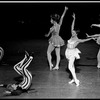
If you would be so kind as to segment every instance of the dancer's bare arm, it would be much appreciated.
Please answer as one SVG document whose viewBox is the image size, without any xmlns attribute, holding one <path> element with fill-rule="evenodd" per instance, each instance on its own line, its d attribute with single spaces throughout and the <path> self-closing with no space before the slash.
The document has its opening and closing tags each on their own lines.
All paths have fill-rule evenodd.
<svg viewBox="0 0 100 100">
<path fill-rule="evenodd" d="M 49 34 L 45 34 L 45 37 L 48 37 L 51 33 L 53 31 L 53 27 L 51 27 L 48 33 Z"/>
<path fill-rule="evenodd" d="M 61 26 L 63 21 L 63 19 L 67 10 L 68 10 L 68 6 L 67 8 L 66 5 L 63 13 L 60 19 L 59 25 Z"/>
<path fill-rule="evenodd" d="M 90 40 L 94 38 L 88 38 L 86 39 L 80 39 L 78 40 L 80 43 L 89 41 Z"/>
<path fill-rule="evenodd" d="M 75 13 L 73 13 L 72 18 L 73 16 L 73 20 L 71 28 L 71 33 L 74 29 L 75 23 Z"/>
<path fill-rule="evenodd" d="M 92 24 L 91 27 L 93 26 L 100 27 L 100 24 Z"/>
<path fill-rule="evenodd" d="M 87 37 L 99 37 L 100 35 L 100 34 L 88 35 L 86 32 Z"/>
</svg>

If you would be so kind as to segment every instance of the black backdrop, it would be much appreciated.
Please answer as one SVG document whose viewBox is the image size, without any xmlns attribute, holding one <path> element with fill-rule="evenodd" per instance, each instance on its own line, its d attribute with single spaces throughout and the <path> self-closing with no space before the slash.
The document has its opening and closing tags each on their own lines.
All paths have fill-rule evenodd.
<svg viewBox="0 0 100 100">
<path fill-rule="evenodd" d="M 85 38 L 85 33 L 93 34 L 98 32 L 99 30 L 99 28 L 90 28 L 90 25 L 93 23 L 100 23 L 100 15 L 99 17 L 100 11 L 100 3 L 0 3 L 0 33 L 2 36 L 1 40 L 10 40 L 35 39 L 45 39 L 44 34 L 46 34 L 51 26 L 50 21 L 50 15 L 56 13 L 57 13 L 60 15 L 61 15 L 63 11 L 65 6 L 66 6 L 69 8 L 65 15 L 61 29 L 60 34 L 64 39 L 68 39 L 70 36 L 70 30 L 72 22 L 72 17 L 73 11 L 76 15 L 76 18 L 75 29 L 79 29 L 80 31 L 79 37 L 84 36 Z"/>
</svg>

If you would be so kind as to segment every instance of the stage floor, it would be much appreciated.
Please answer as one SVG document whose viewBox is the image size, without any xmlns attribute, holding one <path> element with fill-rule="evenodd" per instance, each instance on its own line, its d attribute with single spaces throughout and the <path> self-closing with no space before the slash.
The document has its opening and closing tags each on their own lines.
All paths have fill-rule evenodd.
<svg viewBox="0 0 100 100">
<path fill-rule="evenodd" d="M 88 99 L 96 98 L 100 98 L 100 69 L 98 69 L 96 65 L 97 65 L 96 58 L 97 53 L 98 49 L 97 45 L 93 42 L 87 42 L 80 45 L 79 46 L 80 51 L 82 52 L 81 57 L 81 59 L 75 64 L 76 68 L 76 72 L 77 76 L 80 81 L 80 85 L 77 87 L 74 83 L 72 84 L 68 84 L 68 83 L 70 80 L 69 74 L 67 70 L 67 65 L 68 63 L 64 55 L 64 53 L 66 46 L 62 47 L 61 52 L 61 58 L 60 69 L 51 71 L 50 72 L 49 67 L 47 63 L 46 54 L 47 45 L 48 47 L 47 41 L 42 41 L 42 40 L 38 42 L 31 41 L 23 42 L 21 45 L 23 44 L 24 48 L 30 52 L 34 51 L 34 58 L 32 62 L 28 68 L 32 73 L 33 77 L 32 85 L 31 89 L 34 89 L 28 93 L 24 93 L 19 96 L 16 96 L 2 97 L 2 92 L 3 94 L 4 88 L 2 87 L 0 87 L 0 98 L 26 98 L 31 98 L 35 99 L 35 98 L 39 99 L 48 98 L 57 98 L 55 99 L 62 98 L 90 98 Z M 13 70 L 13 65 L 17 63 L 16 62 L 20 61 L 24 56 L 24 53 L 21 52 L 21 49 L 20 52 L 21 54 L 17 55 L 13 53 L 13 55 L 9 56 L 9 59 L 7 60 L 7 64 L 1 64 L 0 69 L 0 84 L 5 83 L 14 83 L 16 82 L 15 78 L 20 76 Z M 53 53 L 53 62 L 55 65 L 55 57 Z M 38 44 L 34 46 L 34 43 L 38 43 Z M 13 52 L 15 51 L 17 50 L 13 50 Z M 42 44 L 42 45 L 40 44 L 41 42 Z"/>
</svg>

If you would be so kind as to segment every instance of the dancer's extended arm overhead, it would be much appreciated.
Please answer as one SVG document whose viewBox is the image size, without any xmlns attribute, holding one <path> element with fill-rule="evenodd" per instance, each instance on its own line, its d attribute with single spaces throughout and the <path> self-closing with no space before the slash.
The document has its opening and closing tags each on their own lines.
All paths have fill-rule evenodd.
<svg viewBox="0 0 100 100">
<path fill-rule="evenodd" d="M 75 13 L 73 13 L 72 18 L 73 16 L 73 21 L 71 27 L 71 33 L 74 29 L 75 23 Z"/>
<path fill-rule="evenodd" d="M 60 19 L 59 24 L 61 27 L 63 20 L 63 19 L 67 10 L 68 10 L 68 6 L 67 8 L 66 5 L 63 13 Z"/>
</svg>

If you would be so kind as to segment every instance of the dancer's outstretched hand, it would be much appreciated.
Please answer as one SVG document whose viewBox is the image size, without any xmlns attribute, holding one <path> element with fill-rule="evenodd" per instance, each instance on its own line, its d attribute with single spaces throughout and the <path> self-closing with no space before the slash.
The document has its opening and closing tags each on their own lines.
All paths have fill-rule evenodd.
<svg viewBox="0 0 100 100">
<path fill-rule="evenodd" d="M 75 13 L 73 13 L 72 17 L 75 19 Z"/>
<path fill-rule="evenodd" d="M 91 37 L 87 34 L 86 32 L 86 36 L 89 37 Z"/>
<path fill-rule="evenodd" d="M 99 25 L 93 24 L 90 26 L 92 28 L 94 26 L 100 27 Z"/>
<path fill-rule="evenodd" d="M 45 37 L 48 37 L 48 34 L 45 34 Z"/>
<path fill-rule="evenodd" d="M 96 40 L 96 37 L 91 38 L 94 40 Z"/>
<path fill-rule="evenodd" d="M 65 6 L 65 10 L 68 10 L 68 7 Z"/>
<path fill-rule="evenodd" d="M 3 87 L 4 85 L 5 84 L 0 84 L 0 87 Z"/>
<path fill-rule="evenodd" d="M 92 29 L 93 24 L 90 26 Z"/>
</svg>

